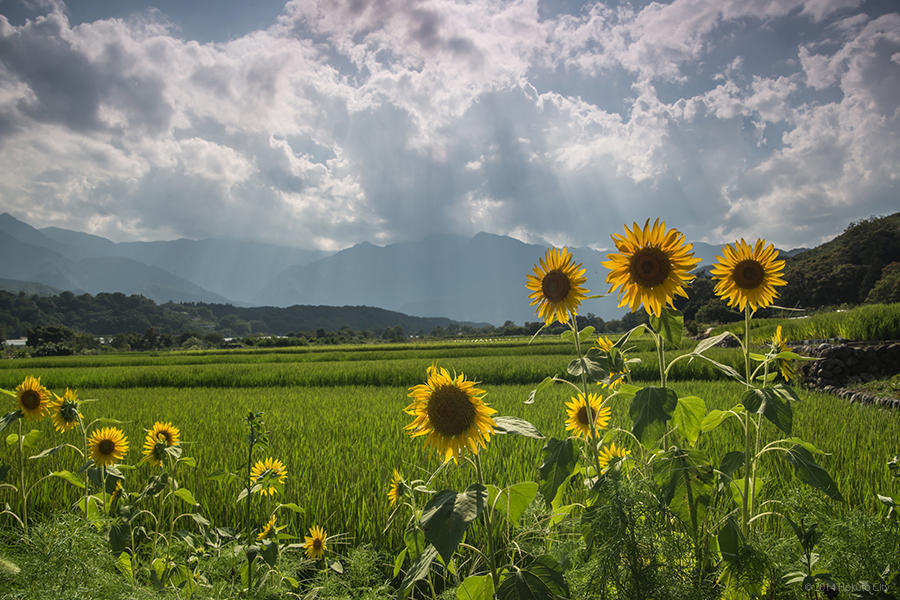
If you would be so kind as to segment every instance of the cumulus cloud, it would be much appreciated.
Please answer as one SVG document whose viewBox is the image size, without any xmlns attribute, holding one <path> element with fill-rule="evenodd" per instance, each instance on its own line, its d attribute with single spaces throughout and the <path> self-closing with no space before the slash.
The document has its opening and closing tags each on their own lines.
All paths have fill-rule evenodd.
<svg viewBox="0 0 900 600">
<path fill-rule="evenodd" d="M 869 14 L 858 0 L 678 0 L 639 7 L 593 3 L 551 11 L 540 0 L 290 0 L 271 26 L 225 42 L 200 43 L 179 38 L 173 16 L 147 10 L 130 18 L 72 23 L 60 3 L 46 3 L 43 16 L 15 24 L 0 14 L 0 161 L 9 168 L 0 185 L 0 208 L 33 223 L 83 229 L 118 239 L 227 236 L 336 250 L 365 239 L 385 243 L 440 233 L 473 234 L 482 230 L 557 243 L 602 246 L 623 223 L 660 215 L 698 240 L 717 241 L 762 234 L 785 246 L 813 243 L 838 231 L 848 220 L 896 209 L 900 67 L 900 14 Z M 762 48 L 752 43 L 761 34 L 777 42 Z"/>
</svg>

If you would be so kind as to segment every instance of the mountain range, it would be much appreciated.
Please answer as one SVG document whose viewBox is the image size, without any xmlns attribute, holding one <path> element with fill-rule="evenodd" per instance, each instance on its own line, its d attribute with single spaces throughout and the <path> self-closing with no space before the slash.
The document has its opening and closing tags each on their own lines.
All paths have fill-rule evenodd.
<svg viewBox="0 0 900 600">
<path fill-rule="evenodd" d="M 157 302 L 201 302 L 249 306 L 344 305 L 368 305 L 417 316 L 439 316 L 462 321 L 487 322 L 497 325 L 509 320 L 519 323 L 537 320 L 525 286 L 526 277 L 547 246 L 525 243 L 510 237 L 485 233 L 473 236 L 435 235 L 417 241 L 378 246 L 365 242 L 332 254 L 269 244 L 221 239 L 115 243 L 102 237 L 54 227 L 37 229 L 5 213 L 0 216 L 0 290 L 68 290 L 78 293 L 118 292 L 142 295 Z M 606 270 L 601 264 L 608 252 L 587 248 L 570 248 L 577 261 L 583 263 L 593 293 L 606 293 Z M 593 313 L 605 319 L 618 318 L 625 311 L 617 306 L 616 296 L 584 301 L 581 314 Z M 694 254 L 701 258 L 701 265 L 713 263 L 722 246 L 694 242 Z"/>
</svg>

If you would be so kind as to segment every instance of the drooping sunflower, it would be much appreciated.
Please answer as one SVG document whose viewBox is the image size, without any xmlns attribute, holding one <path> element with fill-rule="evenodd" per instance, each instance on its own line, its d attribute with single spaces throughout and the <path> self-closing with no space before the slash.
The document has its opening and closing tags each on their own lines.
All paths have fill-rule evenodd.
<svg viewBox="0 0 900 600">
<path fill-rule="evenodd" d="M 566 431 L 573 431 L 575 436 L 579 438 L 588 439 L 591 435 L 590 420 L 588 416 L 588 403 L 594 420 L 594 430 L 598 431 L 605 428 L 609 424 L 611 411 L 608 406 L 602 406 L 602 397 L 595 394 L 589 393 L 587 403 L 583 394 L 579 394 L 566 403 L 567 410 Z"/>
<path fill-rule="evenodd" d="M 113 427 L 108 427 L 93 431 L 88 441 L 88 444 L 92 459 L 97 465 L 104 466 L 113 465 L 124 457 L 129 447 L 127 438 L 119 428 Z"/>
<path fill-rule="evenodd" d="M 767 247 L 765 240 L 758 238 L 753 247 L 742 239 L 733 245 L 726 245 L 723 249 L 723 256 L 717 256 L 717 262 L 710 272 L 717 281 L 714 290 L 716 294 L 727 301 L 730 307 L 737 306 L 742 312 L 748 305 L 752 311 L 770 306 L 777 295 L 775 287 L 786 285 L 786 281 L 782 278 L 785 261 L 777 259 L 778 252 L 771 243 Z"/>
<path fill-rule="evenodd" d="M 49 407 L 51 400 L 51 394 L 45 387 L 40 384 L 40 378 L 35 378 L 31 376 L 26 376 L 23 382 L 15 389 L 18 407 L 21 411 L 24 417 L 30 420 L 41 420 L 49 411 Z"/>
<path fill-rule="evenodd" d="M 480 447 L 484 448 L 495 430 L 495 422 L 491 416 L 497 412 L 482 401 L 485 391 L 475 387 L 477 382 L 466 380 L 463 373 L 452 377 L 445 368 L 438 369 L 435 365 L 427 368 L 426 382 L 410 388 L 409 395 L 414 401 L 403 410 L 415 419 L 404 427 L 411 437 L 426 436 L 425 444 L 433 447 L 445 461 L 452 459 L 456 462 L 466 446 L 476 455 Z"/>
<path fill-rule="evenodd" d="M 81 415 L 79 411 L 79 401 L 77 396 L 77 392 L 67 388 L 62 398 L 54 393 L 54 397 L 49 406 L 51 420 L 56 430 L 60 433 L 64 433 L 72 429 L 77 426 L 81 419 Z"/>
<path fill-rule="evenodd" d="M 306 556 L 311 560 L 315 560 L 321 558 L 327 549 L 326 543 L 327 539 L 326 531 L 322 528 L 314 525 L 309 530 L 309 535 L 305 537 L 304 547 Z"/>
<path fill-rule="evenodd" d="M 575 264 L 572 256 L 567 249 L 549 248 L 540 260 L 540 265 L 534 265 L 532 274 L 527 275 L 526 287 L 533 292 L 529 296 L 532 306 L 537 305 L 536 314 L 549 325 L 556 321 L 568 324 L 570 313 L 576 313 L 579 305 L 589 292 L 584 286 L 586 281 L 585 270 L 580 263 Z"/>
<path fill-rule="evenodd" d="M 406 488 L 406 484 L 396 467 L 393 471 L 391 483 L 389 487 L 388 496 L 390 503 L 390 507 L 393 508 L 404 494 Z"/>
<path fill-rule="evenodd" d="M 601 469 L 605 471 L 609 468 L 611 462 L 625 458 L 629 453 L 626 449 L 616 446 L 614 442 L 601 448 L 599 455 L 599 461 Z"/>
<path fill-rule="evenodd" d="M 600 263 L 611 270 L 606 280 L 611 286 L 610 293 L 619 288 L 619 307 L 628 306 L 632 312 L 642 305 L 648 313 L 659 317 L 664 306 L 672 305 L 675 295 L 687 296 L 683 287 L 694 278 L 688 273 L 701 261 L 691 253 L 693 245 L 685 242 L 684 235 L 676 229 L 666 230 L 665 223 L 657 219 L 651 227 L 648 219 L 642 229 L 636 222 L 630 231 L 626 224 L 624 236 L 611 234 L 619 253 L 607 254 L 608 261 Z"/>
<path fill-rule="evenodd" d="M 166 454 L 166 448 L 180 444 L 180 431 L 169 422 L 156 422 L 147 432 L 143 446 L 143 454 L 152 465 L 157 466 L 161 466 Z"/>
<path fill-rule="evenodd" d="M 276 477 L 278 482 L 283 484 L 287 478 L 287 472 L 286 467 L 280 460 L 267 457 L 266 459 L 257 461 L 252 468 L 250 476 L 251 480 L 254 484 L 259 480 L 266 471 L 271 471 Z M 278 492 L 274 486 L 260 488 L 259 493 L 265 495 L 274 495 Z"/>
<path fill-rule="evenodd" d="M 785 382 L 789 382 L 795 378 L 795 373 L 794 368 L 790 361 L 786 359 L 780 358 L 775 361 L 779 369 L 782 377 Z M 771 341 L 773 352 L 776 354 L 785 350 L 786 344 L 786 339 L 782 338 L 782 326 L 778 325 Z"/>
<path fill-rule="evenodd" d="M 257 541 L 262 541 L 268 538 L 268 537 L 276 535 L 277 531 L 275 527 L 276 520 L 276 516 L 274 513 L 261 532 L 257 535 Z"/>
</svg>

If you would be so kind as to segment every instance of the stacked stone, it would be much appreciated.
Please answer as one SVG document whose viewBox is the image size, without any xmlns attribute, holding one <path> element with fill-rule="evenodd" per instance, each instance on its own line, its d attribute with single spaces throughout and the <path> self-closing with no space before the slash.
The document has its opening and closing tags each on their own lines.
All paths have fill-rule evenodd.
<svg viewBox="0 0 900 600">
<path fill-rule="evenodd" d="M 893 408 L 900 408 L 900 398 L 880 397 L 868 393 L 844 389 L 845 385 L 891 377 L 900 372 L 900 342 L 883 342 L 875 344 L 852 343 L 844 341 L 837 343 L 823 342 L 819 343 L 813 342 L 802 342 L 793 349 L 799 354 L 818 358 L 821 360 L 806 362 L 798 365 L 801 379 L 806 386 L 835 394 L 842 397 L 849 398 L 851 402 L 870 403 Z"/>
</svg>

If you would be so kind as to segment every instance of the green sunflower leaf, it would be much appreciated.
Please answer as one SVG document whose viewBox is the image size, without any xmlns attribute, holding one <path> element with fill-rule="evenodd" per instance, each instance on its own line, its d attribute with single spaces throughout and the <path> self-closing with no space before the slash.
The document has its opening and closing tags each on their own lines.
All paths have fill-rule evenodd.
<svg viewBox="0 0 900 600">
<path fill-rule="evenodd" d="M 471 522 L 481 515 L 487 505 L 488 494 L 486 488 L 479 484 L 472 484 L 463 492 L 458 494 L 453 490 L 444 490 L 435 495 L 422 510 L 421 523 L 426 538 L 438 551 L 445 562 L 449 563 L 457 547 L 462 540 L 466 530 Z"/>
<path fill-rule="evenodd" d="M 570 592 L 561 567 L 552 557 L 544 555 L 537 558 L 524 568 L 517 568 L 514 573 L 503 581 L 497 591 L 497 599 L 502 600 L 564 600 L 570 598 Z"/>
<path fill-rule="evenodd" d="M 678 398 L 673 415 L 673 423 L 692 446 L 696 444 L 700 434 L 702 421 L 706 414 L 706 405 L 704 400 L 696 396 L 687 396 Z"/>
<path fill-rule="evenodd" d="M 471 575 L 464 580 L 456 590 L 456 596 L 457 600 L 493 600 L 495 591 L 492 578 L 490 574 L 484 575 Z"/>
<path fill-rule="evenodd" d="M 667 388 L 651 387 L 645 387 L 636 393 L 629 408 L 629 415 L 633 422 L 632 433 L 645 444 L 657 441 L 665 432 L 666 423 L 671 419 L 678 402 L 677 396 L 673 390 Z"/>
<path fill-rule="evenodd" d="M 509 416 L 494 417 L 496 426 L 495 433 L 502 435 L 515 435 L 537 439 L 544 439 L 544 437 L 536 427 L 526 420 L 517 417 Z"/>
<path fill-rule="evenodd" d="M 799 479 L 805 483 L 823 492 L 834 500 L 843 501 L 843 498 L 837 486 L 829 474 L 815 460 L 810 452 L 803 445 L 796 444 L 787 451 L 788 460 L 794 468 Z"/>
<path fill-rule="evenodd" d="M 439 554 L 437 549 L 433 545 L 428 545 L 418 556 L 408 571 L 400 586 L 400 590 L 401 598 L 406 598 L 413 584 L 418 581 L 427 577 L 432 563 Z"/>
<path fill-rule="evenodd" d="M 85 488 L 83 480 L 74 474 L 67 470 L 62 470 L 60 471 L 52 472 L 51 475 L 62 479 L 75 486 L 81 488 Z"/>
<path fill-rule="evenodd" d="M 575 469 L 576 463 L 574 447 L 571 439 L 561 440 L 550 438 L 542 450 L 544 460 L 539 469 L 541 480 L 539 489 L 548 507 L 550 507 L 559 487 L 566 481 Z"/>
<path fill-rule="evenodd" d="M 0 431 L 2 431 L 19 419 L 23 418 L 23 413 L 18 409 L 11 412 L 7 413 L 0 418 Z"/>
<path fill-rule="evenodd" d="M 650 326 L 662 336 L 669 344 L 677 345 L 681 342 L 684 326 L 684 318 L 681 312 L 672 308 L 664 307 L 661 312 L 660 316 L 650 315 L 649 320 Z"/>
<path fill-rule="evenodd" d="M 513 484 L 501 490 L 495 486 L 489 485 L 489 504 L 493 509 L 501 514 L 514 525 L 518 523 L 524 512 L 537 495 L 539 486 L 536 482 L 527 481 Z"/>
<path fill-rule="evenodd" d="M 182 500 L 186 503 L 191 506 L 195 506 L 199 504 L 195 499 L 191 491 L 186 488 L 180 488 L 174 492 L 174 495 Z"/>
</svg>

